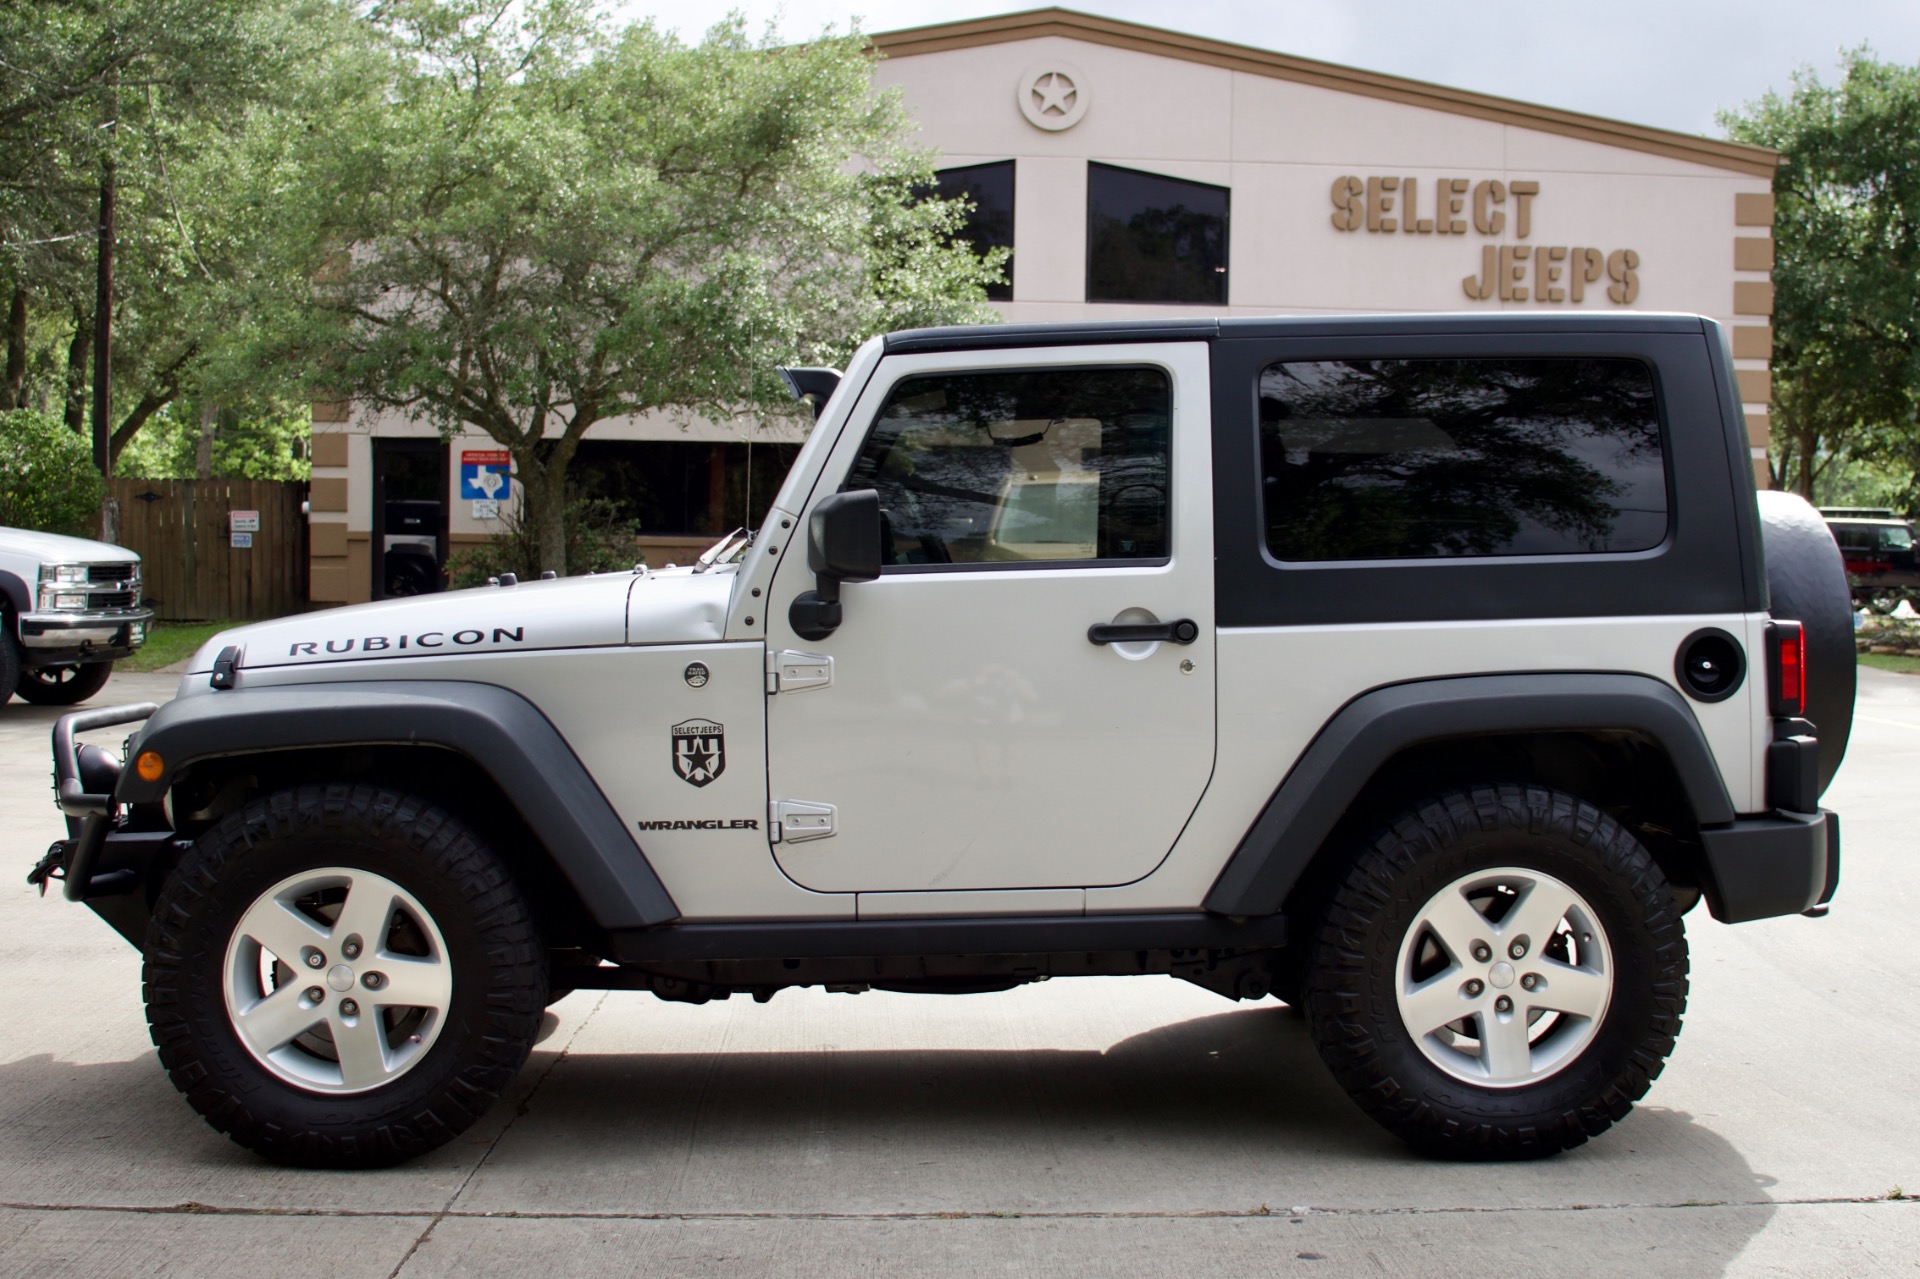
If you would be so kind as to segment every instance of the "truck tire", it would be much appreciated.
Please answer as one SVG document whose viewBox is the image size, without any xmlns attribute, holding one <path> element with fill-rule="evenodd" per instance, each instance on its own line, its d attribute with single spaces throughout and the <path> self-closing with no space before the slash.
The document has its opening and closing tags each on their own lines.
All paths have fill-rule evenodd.
<svg viewBox="0 0 1920 1279">
<path fill-rule="evenodd" d="M 1796 494 L 1764 490 L 1758 494 L 1772 617 L 1801 622 L 1807 646 L 1806 718 L 1816 726 L 1819 744 L 1820 788 L 1823 793 L 1840 767 L 1850 736 L 1857 681 L 1852 602 L 1844 563 L 1831 530 L 1813 507 Z"/>
<path fill-rule="evenodd" d="M 17 644 L 13 636 L 13 621 L 12 616 L 0 611 L 0 706 L 4 706 L 12 697 L 16 689 L 22 666 Z"/>
<path fill-rule="evenodd" d="M 197 839 L 160 893 L 147 936 L 144 989 L 151 1036 L 175 1085 L 217 1131 L 276 1162 L 310 1167 L 357 1168 L 392 1164 L 438 1147 L 468 1128 L 511 1083 L 534 1044 L 546 998 L 547 960 L 526 901 L 504 866 L 457 817 L 417 797 L 363 785 L 336 784 L 287 790 L 247 803 Z"/>
<path fill-rule="evenodd" d="M 1583 1143 L 1626 1115 L 1660 1072 L 1675 1042 L 1687 996 L 1687 948 L 1679 910 L 1662 872 L 1634 836 L 1594 807 L 1564 793 L 1504 784 L 1450 793 L 1408 812 L 1360 854 L 1326 911 L 1308 980 L 1307 1017 L 1319 1052 L 1349 1096 L 1376 1121 L 1425 1153 L 1470 1160 L 1539 1158 Z"/>
<path fill-rule="evenodd" d="M 14 690 L 20 698 L 35 705 L 54 706 L 72 706 L 94 696 L 105 686 L 111 673 L 112 662 L 98 662 L 86 664 L 44 668 L 22 667 Z"/>
</svg>

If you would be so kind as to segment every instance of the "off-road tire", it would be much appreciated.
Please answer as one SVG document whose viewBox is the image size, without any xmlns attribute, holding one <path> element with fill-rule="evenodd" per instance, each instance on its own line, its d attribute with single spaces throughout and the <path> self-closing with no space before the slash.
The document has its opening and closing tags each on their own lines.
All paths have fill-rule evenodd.
<svg viewBox="0 0 1920 1279">
<path fill-rule="evenodd" d="M 160 894 L 147 935 L 143 981 L 150 1034 L 175 1085 L 215 1129 L 275 1162 L 311 1167 L 354 1168 L 389 1165 L 434 1149 L 469 1128 L 511 1084 L 534 1044 L 547 994 L 547 959 L 526 900 L 506 869 L 474 833 L 449 812 L 417 797 L 361 784 L 291 788 L 253 801 L 214 824 L 185 854 Z M 408 1071 L 371 1091 L 333 1096 L 299 1088 L 265 1068 L 244 1045 L 229 1013 L 222 985 L 229 943 L 249 907 L 281 881 L 316 867 L 355 868 L 391 881 L 419 900 L 444 938 L 452 991 L 435 1039 Z"/>
<path fill-rule="evenodd" d="M 71 706 L 87 700 L 101 691 L 111 674 L 112 662 L 98 662 L 81 665 L 49 668 L 22 667 L 14 691 L 23 701 L 42 706 Z"/>
<path fill-rule="evenodd" d="M 1564 793 L 1517 785 L 1491 785 L 1443 795 L 1408 812 L 1362 850 L 1325 911 L 1308 979 L 1307 1017 L 1320 1053 L 1342 1087 L 1376 1121 L 1425 1153 L 1466 1160 L 1535 1158 L 1580 1145 L 1624 1117 L 1660 1072 L 1679 1032 L 1688 989 L 1688 956 L 1682 921 L 1667 880 L 1640 842 L 1600 810 Z M 1612 999 L 1579 1055 L 1537 1082 L 1499 1089 L 1466 1083 L 1435 1066 L 1410 1034 L 1395 1002 L 1401 941 L 1420 910 L 1446 885 L 1491 867 L 1523 867 L 1554 877 L 1586 898 L 1611 943 Z"/>
</svg>

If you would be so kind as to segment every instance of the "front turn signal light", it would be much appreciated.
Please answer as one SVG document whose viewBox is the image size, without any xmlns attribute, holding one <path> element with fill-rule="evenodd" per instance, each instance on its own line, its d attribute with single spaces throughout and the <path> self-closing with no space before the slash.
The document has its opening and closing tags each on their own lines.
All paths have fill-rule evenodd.
<svg viewBox="0 0 1920 1279">
<path fill-rule="evenodd" d="M 135 762 L 136 773 L 143 780 L 150 783 L 158 781 L 165 773 L 165 764 L 163 759 L 157 752 L 145 751 L 138 755 Z"/>
</svg>

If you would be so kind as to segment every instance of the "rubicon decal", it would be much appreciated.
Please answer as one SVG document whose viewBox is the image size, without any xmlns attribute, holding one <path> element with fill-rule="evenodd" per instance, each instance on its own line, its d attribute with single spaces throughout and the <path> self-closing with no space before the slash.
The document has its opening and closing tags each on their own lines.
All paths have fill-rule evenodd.
<svg viewBox="0 0 1920 1279">
<path fill-rule="evenodd" d="M 290 643 L 288 657 L 304 656 L 323 657 L 327 655 L 342 656 L 355 653 L 393 652 L 471 647 L 486 644 L 496 645 L 525 643 L 524 626 L 508 627 L 495 626 L 489 631 L 478 628 L 468 628 L 451 632 L 429 631 L 413 635 L 353 637 Z"/>
<path fill-rule="evenodd" d="M 677 775 L 695 787 L 704 787 L 719 777 L 725 769 L 724 725 L 706 720 L 690 720 L 672 726 L 671 733 L 673 767 Z"/>
<path fill-rule="evenodd" d="M 761 825 L 756 819 L 659 819 L 636 821 L 637 828 L 641 831 L 658 831 L 757 830 Z"/>
</svg>

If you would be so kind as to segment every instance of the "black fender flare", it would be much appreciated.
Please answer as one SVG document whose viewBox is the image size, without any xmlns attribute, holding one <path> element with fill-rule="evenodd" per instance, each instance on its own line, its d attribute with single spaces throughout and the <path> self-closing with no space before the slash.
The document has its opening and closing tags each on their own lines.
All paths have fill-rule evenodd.
<svg viewBox="0 0 1920 1279">
<path fill-rule="evenodd" d="M 1308 746 L 1247 831 L 1205 898 L 1206 909 L 1238 917 L 1279 912 L 1287 895 L 1366 784 L 1397 753 L 1409 747 L 1444 740 L 1528 732 L 1632 731 L 1648 738 L 1665 750 L 1700 826 L 1719 826 L 1736 820 L 1732 802 L 1696 717 L 1674 687 L 1642 675 L 1603 673 L 1538 673 L 1444 678 L 1387 686 L 1362 694 L 1337 712 Z"/>
<path fill-rule="evenodd" d="M 591 918 L 604 929 L 632 929 L 672 922 L 680 912 L 634 838 L 559 731 L 525 697 L 498 686 L 462 681 L 370 681 L 246 688 L 180 697 L 153 714 L 139 737 L 134 753 L 155 752 L 165 769 L 151 782 L 130 767 L 123 772 L 114 798 L 126 804 L 159 802 L 184 767 L 204 760 L 276 751 L 352 745 L 425 745 L 453 750 L 481 768 L 542 840 Z"/>
</svg>

